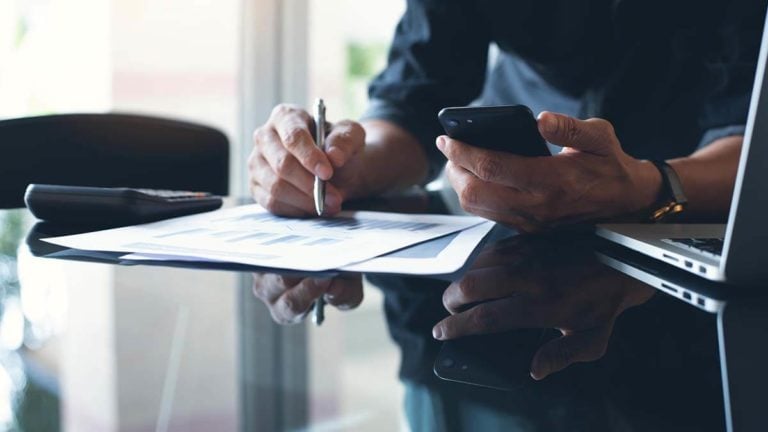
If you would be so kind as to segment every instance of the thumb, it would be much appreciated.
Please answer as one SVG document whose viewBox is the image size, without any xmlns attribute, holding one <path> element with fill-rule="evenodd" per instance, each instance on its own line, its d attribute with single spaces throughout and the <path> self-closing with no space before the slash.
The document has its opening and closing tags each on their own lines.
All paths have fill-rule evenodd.
<svg viewBox="0 0 768 432">
<path fill-rule="evenodd" d="M 362 126 L 358 123 L 346 120 L 334 124 L 326 141 L 326 150 L 328 157 L 335 168 L 341 168 L 364 147 L 366 133 Z"/>
<path fill-rule="evenodd" d="M 605 353 L 613 326 L 607 325 L 587 331 L 575 333 L 567 333 L 544 344 L 535 354 L 531 366 L 531 376 L 536 380 L 541 380 L 553 373 L 558 372 L 577 362 L 587 362 L 600 359 Z"/>
<path fill-rule="evenodd" d="M 613 128 L 609 121 L 595 118 L 587 120 L 580 120 L 573 117 L 561 114 L 544 111 L 538 115 L 538 125 L 541 135 L 550 143 L 563 147 L 567 147 L 586 152 L 601 155 L 609 155 L 618 142 Z"/>
</svg>

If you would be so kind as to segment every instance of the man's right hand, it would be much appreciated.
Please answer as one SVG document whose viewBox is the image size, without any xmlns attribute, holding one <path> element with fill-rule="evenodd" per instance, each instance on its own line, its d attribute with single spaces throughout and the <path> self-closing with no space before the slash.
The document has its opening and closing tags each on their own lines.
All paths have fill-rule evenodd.
<svg viewBox="0 0 768 432">
<path fill-rule="evenodd" d="M 334 123 L 329 130 L 325 153 L 316 146 L 314 136 L 314 119 L 306 111 L 296 106 L 282 104 L 273 109 L 269 121 L 254 132 L 254 147 L 249 159 L 250 183 L 251 193 L 258 203 L 273 213 L 286 216 L 307 216 L 315 214 L 313 191 L 315 175 L 326 181 L 325 214 L 330 215 L 340 212 L 343 200 L 360 194 L 364 189 L 363 170 L 356 155 L 361 152 L 365 144 L 365 131 L 359 123 L 347 120 Z"/>
</svg>

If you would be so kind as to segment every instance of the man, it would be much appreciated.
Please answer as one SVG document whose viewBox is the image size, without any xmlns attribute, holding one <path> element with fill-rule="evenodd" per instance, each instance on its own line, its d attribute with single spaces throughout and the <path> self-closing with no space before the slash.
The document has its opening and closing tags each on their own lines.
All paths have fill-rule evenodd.
<svg viewBox="0 0 768 432">
<path fill-rule="evenodd" d="M 281 105 L 274 110 L 268 122 L 256 131 L 250 163 L 252 193 L 258 202 L 274 213 L 299 217 L 313 214 L 312 179 L 316 175 L 327 181 L 326 213 L 337 213 L 345 200 L 377 194 L 433 180 L 443 166 L 466 211 L 528 231 L 578 221 L 651 214 L 662 192 L 662 175 L 648 159 L 667 160 L 679 176 L 689 203 L 687 213 L 695 217 L 727 214 L 744 131 L 766 1 L 554 0 L 497 1 L 437 0 L 409 0 L 393 41 L 387 68 L 370 85 L 371 106 L 361 123 L 345 120 L 332 125 L 325 154 L 314 146 L 311 116 L 297 106 Z M 443 136 L 435 115 L 442 107 L 466 105 L 479 98 L 482 105 L 524 104 L 539 112 L 538 127 L 544 139 L 563 150 L 551 157 L 529 158 L 475 148 Z M 489 44 L 496 43 L 500 53 L 489 72 Z M 512 147 L 515 137 L 507 137 Z"/>
</svg>

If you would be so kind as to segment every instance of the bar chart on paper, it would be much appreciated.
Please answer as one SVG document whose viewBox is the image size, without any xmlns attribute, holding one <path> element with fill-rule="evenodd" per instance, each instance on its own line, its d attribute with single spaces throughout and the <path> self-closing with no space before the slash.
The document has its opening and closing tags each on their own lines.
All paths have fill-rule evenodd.
<svg viewBox="0 0 768 432">
<path fill-rule="evenodd" d="M 313 219 L 285 218 L 273 215 L 257 205 L 250 205 L 142 225 L 71 236 L 45 239 L 52 243 L 78 249 L 166 255 L 232 262 L 260 266 L 310 271 L 328 270 L 363 261 L 425 241 L 463 230 L 483 222 L 481 218 L 431 215 L 411 215 L 369 212 L 347 212 L 333 218 Z"/>
</svg>

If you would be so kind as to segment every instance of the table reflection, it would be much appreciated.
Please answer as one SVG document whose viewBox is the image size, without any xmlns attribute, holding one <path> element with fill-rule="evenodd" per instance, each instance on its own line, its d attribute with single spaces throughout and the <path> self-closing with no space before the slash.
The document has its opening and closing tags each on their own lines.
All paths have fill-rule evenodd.
<svg viewBox="0 0 768 432">
<path fill-rule="evenodd" d="M 309 276 L 303 277 L 272 273 L 253 273 L 253 294 L 266 305 L 276 323 L 283 324 L 295 324 L 301 322 L 310 310 L 315 302 L 322 297 L 326 303 L 340 310 L 349 310 L 359 306 L 363 299 L 363 289 L 362 276 L 358 274 L 348 274 L 337 276 L 329 276 L 319 277 Z"/>
<path fill-rule="evenodd" d="M 433 326 L 432 334 L 436 339 L 447 340 L 466 336 L 533 328 L 556 329 L 562 336 L 550 340 L 540 347 L 533 357 L 530 372 L 533 378 L 540 380 L 575 363 L 598 360 L 605 353 L 617 317 L 627 309 L 645 303 L 655 294 L 654 289 L 598 263 L 588 246 L 588 239 L 573 243 L 567 243 L 546 237 L 517 236 L 486 248 L 462 278 L 448 286 L 443 295 L 443 305 L 452 314 Z"/>
<path fill-rule="evenodd" d="M 596 262 L 589 235 L 556 233 L 551 235 L 515 236 L 491 244 L 482 250 L 468 270 L 451 282 L 417 277 L 369 275 L 368 279 L 384 292 L 388 331 L 401 350 L 400 378 L 406 390 L 405 413 L 411 430 L 493 430 L 546 431 L 723 430 L 722 413 L 714 321 L 705 314 L 686 308 L 648 286 Z M 503 353 L 504 338 L 533 329 L 553 329 L 528 352 L 517 353 L 527 365 L 525 385 L 501 391 L 440 380 L 433 372 L 443 341 L 492 335 L 498 339 L 484 339 L 487 356 Z M 297 323 L 305 318 L 314 300 L 333 290 L 348 300 L 339 304 L 354 307 L 363 299 L 360 275 L 344 275 L 327 278 L 289 278 L 261 273 L 254 276 L 254 294 L 268 306 L 276 323 Z M 480 371 L 483 378 L 505 375 L 505 371 Z M 521 360 L 510 359 L 511 368 Z"/>
<path fill-rule="evenodd" d="M 328 404 L 344 362 L 343 343 L 328 345 L 330 339 L 343 338 L 343 326 L 352 321 L 330 313 L 327 324 L 318 329 L 295 325 L 304 322 L 313 303 L 321 297 L 347 317 L 363 317 L 365 311 L 381 307 L 370 299 L 383 296 L 387 330 L 399 349 L 399 381 L 405 391 L 404 418 L 411 430 L 629 431 L 660 430 L 724 430 L 715 319 L 596 262 L 589 233 L 555 233 L 533 236 L 502 235 L 487 243 L 466 270 L 450 279 L 345 273 L 308 274 L 279 272 L 222 263 L 194 264 L 180 262 L 144 263 L 164 267 L 242 271 L 244 285 L 239 292 L 259 307 L 243 306 L 241 326 L 241 381 L 259 395 L 284 394 L 283 411 L 267 409 L 273 405 L 245 402 L 244 418 L 274 416 L 303 403 L 307 412 Z M 500 387 L 503 391 L 441 380 L 433 372 L 444 345 L 479 337 L 487 349 L 479 355 L 494 356 L 508 340 L 522 334 L 541 335 L 522 352 L 512 352 L 508 369 L 490 370 L 464 381 Z M 38 226 L 27 235 L 26 244 L 31 255 L 125 265 L 118 254 L 88 253 L 50 246 L 38 239 L 53 234 L 50 227 Z M 167 292 L 158 276 L 172 273 L 146 270 L 145 280 L 132 275 L 128 280 L 147 285 L 147 293 Z M 365 365 L 360 366 L 375 394 L 384 380 L 399 385 L 379 372 L 367 356 Z M 294 415 L 295 421 L 275 420 L 275 424 L 310 428 L 319 417 L 312 412 Z M 316 368 L 315 356 L 337 364 L 336 372 Z M 380 345 L 370 327 L 361 326 L 357 333 Z M 277 331 L 266 326 L 262 320 L 294 325 Z M 190 291 L 176 282 L 179 300 L 187 301 Z M 209 287 L 211 295 L 221 292 L 222 284 L 213 278 Z M 413 211 L 424 211 L 424 198 L 412 199 Z M 373 351 L 360 338 L 354 349 Z M 513 374 L 516 385 L 506 385 L 502 379 Z M 327 412 L 349 414 L 341 408 L 321 408 Z M 189 279 L 201 280 L 202 273 L 189 273 Z M 250 377 L 257 372 L 272 380 Z M 318 391 L 319 376 L 327 386 Z M 209 319 L 210 307 L 199 316 Z M 277 378 L 290 377 L 288 385 Z M 394 393 L 377 395 L 383 399 Z"/>
</svg>

